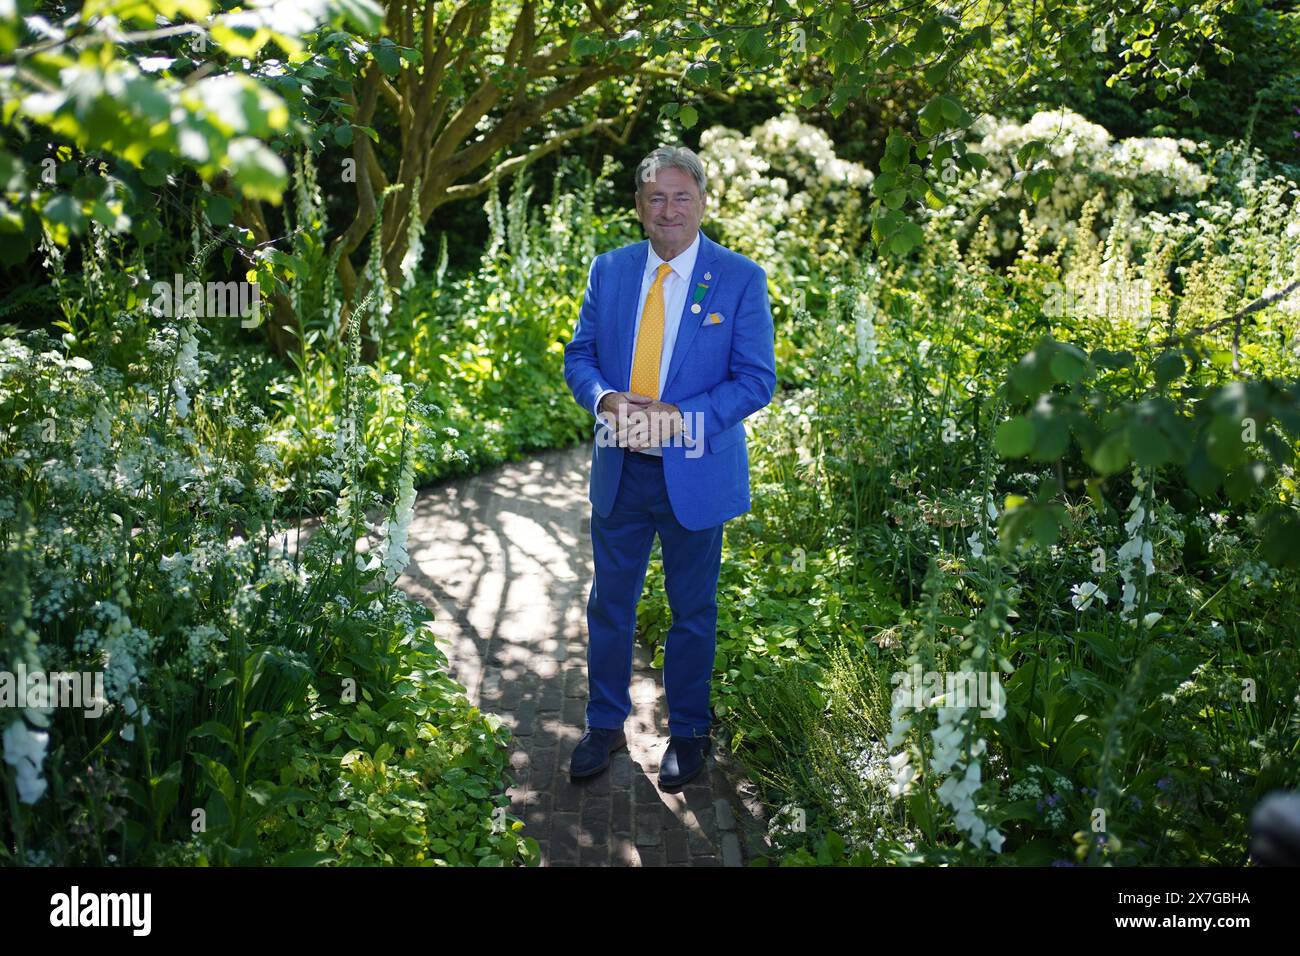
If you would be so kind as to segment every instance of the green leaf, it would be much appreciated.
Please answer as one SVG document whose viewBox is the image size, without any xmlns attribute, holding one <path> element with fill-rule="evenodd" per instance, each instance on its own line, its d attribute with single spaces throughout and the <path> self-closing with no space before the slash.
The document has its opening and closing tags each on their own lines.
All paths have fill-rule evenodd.
<svg viewBox="0 0 1300 956">
<path fill-rule="evenodd" d="M 944 120 L 949 126 L 958 127 L 966 127 L 972 122 L 972 118 L 966 109 L 957 101 L 949 97 L 940 97 L 940 101 Z"/>
<path fill-rule="evenodd" d="M 1245 457 L 1245 445 L 1242 439 L 1243 426 L 1240 419 L 1232 415 L 1216 415 L 1206 432 L 1206 452 L 1210 461 L 1224 472 L 1230 471 L 1237 467 Z"/>
<path fill-rule="evenodd" d="M 1153 468 L 1162 466 L 1172 461 L 1174 456 L 1172 445 L 1162 431 L 1151 425 L 1134 422 L 1128 426 L 1129 436 L 1129 446 L 1132 450 L 1133 458 L 1140 466 Z"/>
<path fill-rule="evenodd" d="M 1059 382 L 1072 384 L 1080 380 L 1087 368 L 1087 355 L 1076 347 L 1062 343 L 1060 347 L 1051 357 L 1050 366 L 1054 378 Z"/>
<path fill-rule="evenodd" d="M 1020 398 L 1033 399 L 1052 388 L 1054 378 L 1051 367 L 1051 356 L 1056 353 L 1055 344 L 1049 341 L 1043 341 L 1023 357 L 1012 369 L 1009 375 L 1009 381 L 1012 389 Z"/>
<path fill-rule="evenodd" d="M 1300 518 L 1293 509 L 1278 505 L 1273 505 L 1257 519 L 1255 526 L 1261 540 L 1260 548 L 1262 557 L 1271 565 L 1278 568 L 1292 568 L 1300 566 Z"/>
<path fill-rule="evenodd" d="M 312 867 L 336 860 L 336 855 L 332 853 L 300 849 L 283 853 L 275 857 L 272 861 L 272 866 L 285 867 Z"/>
<path fill-rule="evenodd" d="M 250 137 L 241 137 L 231 141 L 228 151 L 228 169 L 241 192 L 247 197 L 263 199 L 278 205 L 288 184 L 287 170 L 278 156 L 262 143 Z"/>
<path fill-rule="evenodd" d="M 574 38 L 571 47 L 572 53 L 576 56 L 586 56 L 602 52 L 604 45 L 602 41 L 589 35 L 581 34 Z"/>
<path fill-rule="evenodd" d="M 395 44 L 389 38 L 383 38 L 376 46 L 372 47 L 371 53 L 386 76 L 395 76 L 401 68 L 401 59 Z"/>
<path fill-rule="evenodd" d="M 176 804 L 181 784 L 182 762 L 178 760 L 172 763 L 164 773 L 149 780 L 155 827 L 159 831 L 163 823 Z"/>
<path fill-rule="evenodd" d="M 233 731 L 227 725 L 214 721 L 208 721 L 193 729 L 188 736 L 192 738 L 215 737 L 234 749 L 235 743 Z"/>
<path fill-rule="evenodd" d="M 913 245 L 912 239 L 904 230 L 898 230 L 889 240 L 889 251 L 895 255 L 904 255 L 912 249 Z"/>
<path fill-rule="evenodd" d="M 271 40 L 271 33 L 263 27 L 257 27 L 247 24 L 232 24 L 218 17 L 209 27 L 211 39 L 223 50 L 232 57 L 254 59 L 266 43 Z"/>
<path fill-rule="evenodd" d="M 1186 364 L 1178 351 L 1168 350 L 1159 355 L 1153 365 L 1157 387 L 1163 387 L 1181 377 L 1186 371 Z"/>
<path fill-rule="evenodd" d="M 1236 504 L 1246 504 L 1255 493 L 1263 484 L 1267 475 L 1267 469 L 1263 462 L 1251 461 L 1243 464 L 1229 473 L 1224 483 L 1224 487 L 1230 501 Z"/>
<path fill-rule="evenodd" d="M 358 34 L 371 35 L 378 33 L 385 17 L 383 7 L 372 0 L 331 0 L 332 6 Z"/>
<path fill-rule="evenodd" d="M 684 128 L 692 128 L 698 122 L 698 112 L 694 107 L 688 105 L 681 107 L 678 118 Z"/>
<path fill-rule="evenodd" d="M 1035 159 L 1046 156 L 1046 148 L 1043 142 L 1038 140 L 1030 140 L 1017 149 L 1016 158 L 1017 165 L 1022 169 L 1027 169 Z"/>
<path fill-rule="evenodd" d="M 1036 461 L 1056 461 L 1064 455 L 1069 446 L 1070 431 L 1067 423 L 1058 413 L 1039 420 L 1036 439 L 1030 457 Z"/>
<path fill-rule="evenodd" d="M 1035 431 L 1031 422 L 1021 416 L 1001 423 L 996 430 L 994 446 L 999 455 L 1008 458 L 1022 457 L 1030 451 L 1034 445 Z"/>
<path fill-rule="evenodd" d="M 1128 351 L 1113 351 L 1102 348 L 1094 350 L 1091 357 L 1094 363 L 1100 367 L 1112 369 L 1131 367 L 1134 363 L 1134 355 Z"/>
<path fill-rule="evenodd" d="M 768 36 L 766 30 L 755 28 L 746 30 L 741 36 L 737 49 L 746 60 L 753 65 L 762 66 L 768 51 Z M 842 41 L 848 43 L 850 51 L 853 52 L 850 40 L 846 36 Z"/>
<path fill-rule="evenodd" d="M 218 194 L 207 194 L 204 201 L 205 210 L 209 220 L 213 225 L 220 226 L 228 225 L 232 221 L 233 211 L 233 205 L 229 198 Z"/>
<path fill-rule="evenodd" d="M 1224 478 L 1224 472 L 1213 464 L 1209 459 L 1204 447 L 1198 446 L 1193 452 L 1186 467 L 1185 472 L 1189 486 L 1202 498 L 1210 498 L 1216 491 Z"/>
<path fill-rule="evenodd" d="M 1055 507 L 1035 507 L 1032 526 L 1032 531 L 1035 542 L 1044 547 L 1049 547 L 1059 540 L 1060 526 L 1059 518 Z"/>
<path fill-rule="evenodd" d="M 931 19 L 919 28 L 915 36 L 913 45 L 917 52 L 923 55 L 927 55 L 941 48 L 943 44 L 943 29 L 937 19 Z"/>
<path fill-rule="evenodd" d="M 70 232 L 78 234 L 83 230 L 85 219 L 81 203 L 68 193 L 59 193 L 51 198 L 44 206 L 41 211 L 44 218 L 49 222 L 63 226 Z"/>
<path fill-rule="evenodd" d="M 1119 429 L 1107 435 L 1089 457 L 1089 463 L 1094 470 L 1103 475 L 1114 474 L 1125 468 L 1130 459 L 1128 433 L 1126 429 Z"/>
<path fill-rule="evenodd" d="M 1055 170 L 1049 169 L 1040 169 L 1025 175 L 1022 185 L 1026 195 L 1031 201 L 1038 202 L 1050 195 L 1056 176 Z"/>
<path fill-rule="evenodd" d="M 941 210 L 948 204 L 949 200 L 945 191 L 938 184 L 930 183 L 924 198 L 925 205 L 934 210 Z"/>
<path fill-rule="evenodd" d="M 826 96 L 828 92 L 824 87 L 814 86 L 804 91 L 801 95 L 799 101 L 802 106 L 809 107 L 814 105 L 819 102 Z"/>
</svg>

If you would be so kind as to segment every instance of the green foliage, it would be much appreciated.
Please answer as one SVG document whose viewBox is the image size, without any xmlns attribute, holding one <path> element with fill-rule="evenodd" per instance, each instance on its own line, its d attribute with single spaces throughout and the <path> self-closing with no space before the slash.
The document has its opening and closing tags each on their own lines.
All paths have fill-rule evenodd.
<svg viewBox="0 0 1300 956">
<path fill-rule="evenodd" d="M 1297 354 L 1288 288 L 1300 248 L 1294 169 L 1236 142 L 1201 145 L 1170 137 L 1245 117 L 1245 139 L 1286 160 L 1296 18 L 1266 3 L 1039 2 L 862 10 L 848 2 L 729 3 L 707 24 L 654 4 L 613 25 L 582 6 L 553 11 L 555 69 L 598 84 L 589 97 L 533 114 L 529 18 L 477 6 L 435 22 L 453 69 L 436 77 L 439 116 L 475 134 L 420 170 L 410 136 L 445 145 L 420 35 L 385 36 L 384 10 L 367 0 L 227 8 L 201 0 L 86 4 L 47 24 L 20 2 L 0 11 L 0 257 L 11 266 L 40 249 L 49 285 L 28 280 L 0 311 L 60 337 L 6 327 L 0 347 L 0 548 L 4 663 L 102 673 L 106 714 L 32 708 L 6 723 L 0 857 L 18 863 L 517 865 L 538 857 L 501 791 L 509 735 L 446 677 L 422 610 L 393 589 L 414 484 L 584 438 L 591 421 L 563 386 L 562 357 L 592 256 L 639 237 L 605 166 L 593 180 L 559 161 L 549 205 L 532 208 L 530 177 L 517 170 L 503 209 L 500 177 L 462 182 L 525 143 L 536 160 L 580 129 L 612 131 L 597 106 L 629 106 L 648 66 L 678 75 L 645 141 L 692 129 L 714 174 L 718 236 L 769 269 L 785 395 L 752 424 L 755 510 L 728 530 L 720 603 L 713 707 L 773 808 L 772 845 L 781 865 L 1241 862 L 1245 815 L 1266 789 L 1295 783 L 1297 564 Z M 257 282 L 279 317 L 276 367 L 233 329 L 152 307 L 154 278 L 180 269 L 188 281 L 230 276 Z M 885 689 L 909 666 L 1006 674 L 1006 712 L 904 706 Z M 436 270 L 422 274 L 424 182 L 438 204 L 487 186 L 488 239 L 474 267 L 446 272 L 463 219 L 442 218 Z M 639 621 L 660 665 L 668 614 L 655 561 Z M 874 121 L 855 153 L 802 123 L 799 115 Z M 1122 141 L 1042 93 L 1066 78 L 1090 117 L 1128 116 Z M 316 173 L 343 157 L 362 164 L 356 190 L 322 190 Z M 385 513 L 382 547 L 356 554 L 369 513 Z M 285 518 L 321 515 L 290 542 Z"/>
<path fill-rule="evenodd" d="M 30 701 L 6 714 L 1 859 L 22 864 L 221 864 L 357 862 L 510 865 L 536 860 L 536 845 L 522 839 L 503 808 L 508 740 L 497 719 L 480 714 L 442 671 L 447 663 L 423 625 L 429 613 L 388 584 L 407 560 L 392 530 L 411 519 L 391 506 L 378 556 L 367 563 L 356 553 L 363 508 L 385 503 L 360 477 L 370 450 L 340 428 L 324 489 L 287 484 L 265 415 L 234 379 L 219 383 L 198 342 L 207 330 L 185 314 L 151 332 L 138 360 L 123 370 L 57 351 L 45 332 L 0 340 L 0 448 L 0 548 L 6 573 L 0 589 L 7 619 L 0 644 L 5 669 L 84 674 L 99 681 L 97 700 L 74 709 Z M 297 530 L 276 519 L 325 499 L 334 507 L 321 522 Z M 356 371 L 348 373 L 343 420 L 352 420 L 364 393 Z"/>
<path fill-rule="evenodd" d="M 148 5 L 122 0 L 89 4 L 58 25 L 44 22 L 43 34 L 19 17 L 27 3 L 13 4 L 0 17 L 0 87 L 5 105 L 0 118 L 0 182 L 3 186 L 0 220 L 8 264 L 23 258 L 44 231 L 61 247 L 96 223 L 119 235 L 131 229 L 158 232 L 149 194 L 184 170 L 194 170 L 207 184 L 221 182 L 233 196 L 278 202 L 287 182 L 286 165 L 266 141 L 287 131 L 290 117 L 284 99 L 239 67 L 239 58 L 254 56 L 269 41 L 293 56 L 302 48 L 299 30 L 346 20 L 360 30 L 377 30 L 382 10 L 370 0 L 312 0 L 291 16 L 276 5 L 233 14 L 214 10 L 209 0 L 186 0 Z M 172 26 L 154 31 L 156 15 L 170 19 Z M 120 36 L 118 23 L 135 32 Z"/>
<path fill-rule="evenodd" d="M 515 178 L 504 207 L 493 190 L 486 205 L 493 231 L 478 268 L 453 279 L 441 271 L 423 274 L 395 295 L 394 308 L 382 328 L 383 344 L 375 364 L 362 372 L 369 384 L 360 426 L 375 455 L 367 466 L 367 479 L 382 483 L 394 473 L 400 451 L 399 426 L 413 396 L 439 411 L 435 419 L 422 419 L 427 428 L 423 439 L 412 448 L 419 481 L 473 471 L 537 449 L 565 446 L 586 436 L 592 417 L 574 404 L 563 379 L 563 344 L 571 334 L 592 256 L 631 239 L 627 219 L 608 220 L 593 211 L 597 196 L 610 187 L 607 168 L 600 177 L 589 177 L 569 164 L 553 182 L 551 200 L 539 209 L 529 202 L 533 188 L 526 172 Z M 286 463 L 302 482 L 313 482 L 330 450 L 326 440 L 340 413 L 345 364 L 327 353 L 311 352 L 293 375 L 275 386 L 276 430 Z M 336 337 L 338 331 L 324 322 L 307 326 L 307 339 Z"/>
<path fill-rule="evenodd" d="M 1197 210 L 1139 212 L 1121 200 L 1100 228 L 1097 203 L 1085 203 L 1048 251 L 1039 251 L 1043 231 L 1024 219 L 1009 263 L 986 230 L 944 215 L 928 220 L 916 264 L 878 261 L 856 268 L 790 365 L 812 370 L 815 389 L 790 391 L 750 423 L 755 509 L 727 530 L 713 689 L 715 711 L 772 813 L 772 862 L 782 865 L 1097 864 L 1242 863 L 1249 810 L 1269 788 L 1294 785 L 1297 617 L 1294 408 L 1297 364 L 1289 305 L 1279 298 L 1299 239 L 1294 184 L 1262 176 L 1242 181 L 1239 163 L 1222 154 L 1209 160 L 1219 174 Z M 968 762 L 985 741 L 972 812 L 1005 841 L 995 853 L 944 799 L 944 772 L 935 770 L 939 707 L 891 714 L 887 687 L 914 662 L 939 672 L 997 670 L 1007 693 L 1002 717 L 967 715 L 958 752 Z M 655 561 L 637 621 L 656 651 L 669 621 Z M 1142 301 L 1072 294 L 1100 284 L 1148 282 Z M 916 771 L 907 794 L 890 792 L 909 765 Z"/>
</svg>

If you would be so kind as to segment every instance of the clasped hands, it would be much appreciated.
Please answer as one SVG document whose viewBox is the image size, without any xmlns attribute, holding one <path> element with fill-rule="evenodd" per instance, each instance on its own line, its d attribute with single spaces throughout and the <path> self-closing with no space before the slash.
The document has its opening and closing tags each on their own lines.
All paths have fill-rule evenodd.
<svg viewBox="0 0 1300 956">
<path fill-rule="evenodd" d="M 685 428 L 679 406 L 669 403 L 665 403 L 645 395 L 628 391 L 607 393 L 600 403 L 599 410 L 615 428 L 617 445 L 636 451 L 667 444 Z"/>
</svg>

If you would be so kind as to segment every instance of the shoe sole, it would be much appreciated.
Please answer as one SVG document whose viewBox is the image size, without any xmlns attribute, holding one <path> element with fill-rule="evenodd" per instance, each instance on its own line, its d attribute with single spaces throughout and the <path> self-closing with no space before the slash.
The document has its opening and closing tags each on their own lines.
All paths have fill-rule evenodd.
<svg viewBox="0 0 1300 956">
<path fill-rule="evenodd" d="M 575 773 L 570 769 L 570 776 L 571 780 L 587 779 L 601 773 L 609 768 L 612 754 L 621 750 L 627 748 L 627 742 L 625 738 L 621 743 L 615 746 L 608 751 L 605 762 L 601 765 L 589 771 L 581 773 Z"/>
</svg>

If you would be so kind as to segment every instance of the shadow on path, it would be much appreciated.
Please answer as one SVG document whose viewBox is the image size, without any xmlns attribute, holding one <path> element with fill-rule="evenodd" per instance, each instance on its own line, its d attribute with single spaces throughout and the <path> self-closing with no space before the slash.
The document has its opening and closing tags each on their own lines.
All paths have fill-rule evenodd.
<svg viewBox="0 0 1300 956">
<path fill-rule="evenodd" d="M 657 785 L 658 762 L 669 739 L 660 672 L 650 669 L 648 650 L 637 642 L 631 691 L 633 710 L 625 727 L 629 748 L 613 755 L 609 770 L 589 782 L 570 783 L 568 760 L 584 729 L 587 693 L 585 608 L 593 574 L 587 493 L 591 446 L 585 443 L 426 488 L 418 497 L 407 546 L 412 561 L 397 585 L 434 609 L 436 642 L 448 657 L 451 676 L 465 687 L 471 702 L 486 712 L 499 714 L 514 733 L 512 813 L 525 821 L 524 833 L 540 842 L 544 865 L 740 865 L 766 848 L 765 826 L 754 786 L 739 774 L 716 731 L 707 770 L 677 794 L 662 793 Z"/>
</svg>

